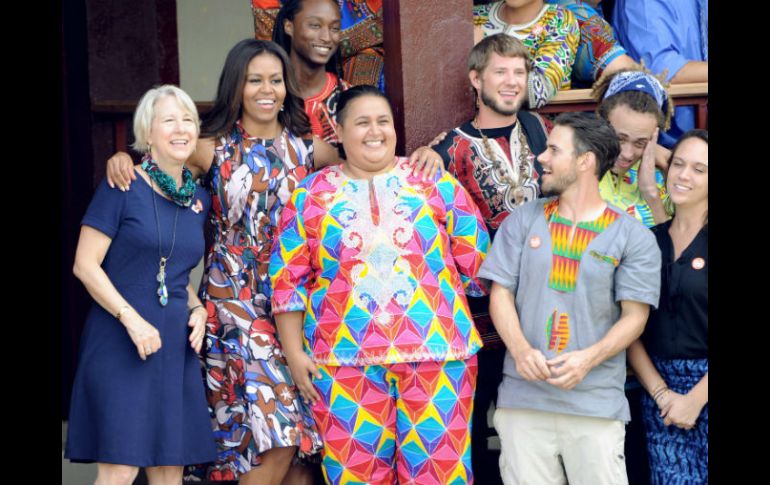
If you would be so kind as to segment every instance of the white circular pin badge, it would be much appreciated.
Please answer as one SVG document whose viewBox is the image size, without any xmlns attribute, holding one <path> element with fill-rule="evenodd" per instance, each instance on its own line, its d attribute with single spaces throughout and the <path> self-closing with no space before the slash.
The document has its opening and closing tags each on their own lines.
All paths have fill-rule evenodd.
<svg viewBox="0 0 770 485">
<path fill-rule="evenodd" d="M 531 247 L 531 248 L 535 249 L 541 246 L 541 238 L 538 236 L 534 236 L 530 239 L 529 243 Z"/>
<path fill-rule="evenodd" d="M 698 270 L 702 270 L 705 266 L 705 261 L 702 257 L 697 257 L 693 259 L 691 264 L 693 269 Z"/>
</svg>

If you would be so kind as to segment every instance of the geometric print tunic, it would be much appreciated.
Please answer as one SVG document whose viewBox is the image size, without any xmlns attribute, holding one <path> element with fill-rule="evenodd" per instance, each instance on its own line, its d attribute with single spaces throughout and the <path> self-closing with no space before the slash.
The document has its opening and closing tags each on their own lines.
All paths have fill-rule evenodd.
<svg viewBox="0 0 770 485">
<path fill-rule="evenodd" d="M 304 310 L 304 347 L 317 364 L 360 366 L 429 361 L 466 360 L 483 346 L 468 309 L 466 295 L 481 296 L 487 291 L 476 276 L 489 248 L 489 236 L 479 211 L 461 184 L 447 173 L 424 182 L 412 175 L 407 159 L 398 157 L 392 170 L 368 180 L 349 179 L 338 166 L 328 167 L 305 178 L 294 192 L 281 217 L 280 233 L 274 245 L 269 268 L 273 291 L 273 314 Z"/>
</svg>

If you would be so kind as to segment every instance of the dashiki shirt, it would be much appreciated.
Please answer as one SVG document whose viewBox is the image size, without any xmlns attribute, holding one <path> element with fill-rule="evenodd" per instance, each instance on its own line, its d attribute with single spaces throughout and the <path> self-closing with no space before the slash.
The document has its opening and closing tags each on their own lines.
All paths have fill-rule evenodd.
<svg viewBox="0 0 770 485">
<path fill-rule="evenodd" d="M 376 87 L 384 92 L 384 62 L 382 0 L 338 0 L 340 7 L 342 29 L 339 47 L 342 62 L 343 78 L 352 85 L 368 84 Z"/>
<path fill-rule="evenodd" d="M 578 46 L 572 73 L 572 84 L 574 88 L 590 88 L 595 81 L 599 79 L 608 65 L 618 57 L 626 53 L 626 51 L 617 39 L 611 26 L 598 11 L 582 0 L 546 0 L 546 3 L 558 5 L 570 11 L 577 19 L 580 31 L 580 42 Z"/>
<path fill-rule="evenodd" d="M 506 127 L 482 130 L 486 138 L 486 143 L 480 132 L 469 121 L 450 131 L 441 143 L 433 149 L 442 156 L 447 171 L 461 182 L 463 186 L 472 196 L 490 229 L 494 232 L 512 209 L 523 203 L 536 199 L 540 194 L 538 179 L 540 174 L 535 170 L 536 154 L 532 152 L 524 132 L 518 122 Z"/>
<path fill-rule="evenodd" d="M 339 143 L 336 132 L 336 117 L 337 103 L 341 92 L 348 89 L 350 85 L 342 79 L 338 79 L 333 73 L 326 72 L 327 81 L 322 90 L 316 96 L 305 98 L 304 107 L 310 121 L 312 133 L 327 142 L 335 146 Z"/>
<path fill-rule="evenodd" d="M 411 362 L 465 360 L 474 355 L 483 344 L 470 316 L 466 295 L 480 296 L 486 291 L 476 275 L 489 247 L 489 236 L 480 213 L 461 184 L 446 173 L 426 182 L 413 175 L 407 158 L 397 158 L 393 169 L 370 180 L 349 179 L 339 166 L 328 167 L 302 180 L 282 214 L 278 244 L 274 245 L 270 263 L 274 313 L 305 311 L 304 336 L 305 349 L 316 363 L 335 366 L 365 366 Z"/>
<path fill-rule="evenodd" d="M 655 225 L 652 212 L 640 191 L 638 185 L 638 171 L 641 160 L 630 168 L 625 174 L 620 177 L 608 170 L 600 182 L 599 186 L 601 197 L 606 201 L 620 208 L 640 221 L 650 229 Z M 656 183 L 666 214 L 672 216 L 674 212 L 673 204 L 665 187 L 665 180 L 661 171 L 656 168 Z"/>
<path fill-rule="evenodd" d="M 499 33 L 505 33 L 518 39 L 529 48 L 533 70 L 528 77 L 528 96 L 530 109 L 542 108 L 561 89 L 570 89 L 572 68 L 580 39 L 580 32 L 577 20 L 571 12 L 556 5 L 544 5 L 539 14 L 530 22 L 522 25 L 508 24 L 503 21 L 499 14 L 504 1 L 491 4 L 474 6 L 474 26 L 482 26 L 484 37 Z"/>
</svg>

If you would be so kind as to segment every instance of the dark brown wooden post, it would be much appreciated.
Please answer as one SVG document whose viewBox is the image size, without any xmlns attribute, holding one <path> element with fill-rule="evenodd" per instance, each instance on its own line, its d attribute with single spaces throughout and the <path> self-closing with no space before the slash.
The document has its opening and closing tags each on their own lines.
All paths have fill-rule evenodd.
<svg viewBox="0 0 770 485">
<path fill-rule="evenodd" d="M 386 91 L 392 102 L 398 138 L 397 155 L 407 155 L 417 147 L 427 143 L 438 133 L 452 128 L 471 118 L 474 112 L 467 73 L 467 56 L 473 45 L 472 0 L 387 0 L 383 2 Z"/>
<path fill-rule="evenodd" d="M 88 54 L 90 95 L 92 106 L 107 101 L 137 101 L 143 93 L 155 85 L 167 83 L 179 85 L 178 38 L 176 20 L 176 0 L 138 0 L 130 2 L 105 2 L 98 0 L 85 0 L 87 17 Z M 128 138 L 128 130 L 122 135 L 115 133 L 115 115 L 95 114 L 92 130 L 94 185 L 104 176 L 106 159 L 116 150 L 117 142 L 125 142 Z M 129 116 L 125 125 L 131 125 Z"/>
</svg>

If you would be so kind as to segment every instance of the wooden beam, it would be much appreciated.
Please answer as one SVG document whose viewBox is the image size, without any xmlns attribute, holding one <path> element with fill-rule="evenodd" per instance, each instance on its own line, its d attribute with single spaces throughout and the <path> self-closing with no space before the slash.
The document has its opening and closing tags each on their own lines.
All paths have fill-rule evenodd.
<svg viewBox="0 0 770 485">
<path fill-rule="evenodd" d="M 425 0 L 421 1 L 391 0 L 383 2 L 385 65 L 385 86 L 393 108 L 398 139 L 397 154 L 407 155 L 416 148 L 432 140 L 435 135 L 459 125 L 473 116 L 473 109 L 467 72 L 467 57 L 473 45 L 472 0 Z"/>
</svg>

